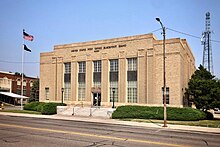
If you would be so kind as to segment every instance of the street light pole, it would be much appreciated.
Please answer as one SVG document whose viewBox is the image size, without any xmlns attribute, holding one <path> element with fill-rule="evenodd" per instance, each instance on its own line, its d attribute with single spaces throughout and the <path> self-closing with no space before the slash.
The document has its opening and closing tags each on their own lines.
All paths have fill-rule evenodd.
<svg viewBox="0 0 220 147">
<path fill-rule="evenodd" d="M 113 96 L 113 104 L 112 108 L 115 108 L 114 104 L 114 100 L 115 88 L 112 88 Z"/>
<path fill-rule="evenodd" d="M 164 109 L 164 126 L 162 127 L 167 127 L 167 119 L 166 104 L 166 68 L 165 64 L 166 66 L 165 58 L 166 60 L 165 49 L 165 38 L 166 32 L 165 28 L 160 20 L 160 18 L 156 18 L 156 19 L 160 24 L 162 28 L 163 32 L 163 73 L 164 71 L 163 78 L 163 93 Z"/>
</svg>

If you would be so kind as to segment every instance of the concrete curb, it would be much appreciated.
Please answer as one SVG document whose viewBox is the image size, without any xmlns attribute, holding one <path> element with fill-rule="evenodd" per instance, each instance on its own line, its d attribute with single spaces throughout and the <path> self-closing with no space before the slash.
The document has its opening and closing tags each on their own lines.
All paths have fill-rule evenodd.
<svg viewBox="0 0 220 147">
<path fill-rule="evenodd" d="M 215 133 L 220 134 L 220 128 L 216 128 L 200 127 L 194 126 L 176 125 L 168 124 L 168 127 L 164 128 L 163 125 L 164 124 L 152 123 L 137 122 L 125 121 L 118 120 L 96 117 L 97 118 L 91 117 L 85 117 L 73 116 L 57 115 L 36 115 L 30 114 L 14 113 L 4 112 L 0 112 L 0 115 L 9 116 L 27 117 L 38 118 L 44 118 L 62 120 L 72 120 L 76 121 L 93 122 L 111 124 L 122 125 L 126 125 L 140 127 L 149 127 L 161 129 L 166 130 L 176 130 L 187 131 L 198 132 Z"/>
</svg>

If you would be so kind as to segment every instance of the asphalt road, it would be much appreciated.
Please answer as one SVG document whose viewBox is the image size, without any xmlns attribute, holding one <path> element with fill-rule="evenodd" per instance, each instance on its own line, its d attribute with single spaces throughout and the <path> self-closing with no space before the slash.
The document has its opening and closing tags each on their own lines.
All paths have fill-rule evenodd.
<svg viewBox="0 0 220 147">
<path fill-rule="evenodd" d="M 110 124 L 98 123 L 76 121 L 58 120 L 47 119 L 37 118 L 17 117 L 13 116 L 0 116 L 0 147 L 9 147 L 13 146 L 22 147 L 58 147 L 67 146 L 76 147 L 109 146 L 126 147 L 153 146 L 180 146 L 178 147 L 187 146 L 216 146 L 220 147 L 220 134 L 210 133 L 195 132 L 185 131 L 180 131 L 161 128 L 160 129 L 156 128 L 136 127 L 131 126 Z"/>
</svg>

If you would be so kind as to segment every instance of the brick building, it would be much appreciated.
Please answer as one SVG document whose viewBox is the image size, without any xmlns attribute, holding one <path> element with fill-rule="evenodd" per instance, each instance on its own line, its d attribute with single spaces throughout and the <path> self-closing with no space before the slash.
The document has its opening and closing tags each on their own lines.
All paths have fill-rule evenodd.
<svg viewBox="0 0 220 147">
<path fill-rule="evenodd" d="M 0 91 L 3 92 L 9 92 L 14 93 L 20 95 L 21 93 L 22 80 L 22 76 L 21 75 L 9 72 L 6 72 L 0 71 Z M 34 81 L 38 79 L 39 78 L 36 78 L 24 76 L 23 81 L 23 95 L 29 97 L 30 97 L 30 91 Z"/>
<path fill-rule="evenodd" d="M 40 54 L 40 101 L 45 102 L 62 102 L 62 87 L 63 89 L 63 99 L 65 103 L 72 105 L 82 104 L 84 105 L 91 106 L 112 107 L 113 96 L 116 106 L 123 105 L 129 105 L 133 104 L 161 106 L 163 105 L 162 91 L 163 83 L 163 40 L 157 40 L 153 34 L 143 34 L 145 35 L 140 35 L 102 40 L 77 43 L 54 46 L 54 51 Z M 166 71 L 167 87 L 166 91 L 170 94 L 167 98 L 167 102 L 169 106 L 173 106 L 182 107 L 184 104 L 184 95 L 185 89 L 191 76 L 195 70 L 195 60 L 190 48 L 186 40 L 178 38 L 166 39 Z"/>
</svg>

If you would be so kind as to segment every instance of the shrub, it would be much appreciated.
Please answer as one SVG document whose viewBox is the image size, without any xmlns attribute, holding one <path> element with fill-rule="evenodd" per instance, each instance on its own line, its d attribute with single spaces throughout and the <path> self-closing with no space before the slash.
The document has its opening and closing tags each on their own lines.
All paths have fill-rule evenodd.
<svg viewBox="0 0 220 147">
<path fill-rule="evenodd" d="M 202 111 L 197 109 L 189 108 L 190 107 L 186 108 L 172 108 L 168 107 L 167 110 L 167 119 L 170 120 L 174 120 L 189 121 L 201 120 L 206 119 L 206 114 Z"/>
<path fill-rule="evenodd" d="M 163 107 L 156 107 L 138 106 L 121 106 L 117 108 L 112 115 L 112 118 L 119 119 L 127 118 L 146 119 L 158 119 L 162 120 L 164 111 L 163 112 Z M 190 108 L 179 108 L 167 107 L 167 120 L 174 120 L 191 121 L 204 119 L 206 118 L 206 114 L 202 111 L 196 109 Z"/>
<path fill-rule="evenodd" d="M 39 102 L 30 102 L 32 103 L 28 103 L 24 105 L 24 110 L 28 110 L 35 111 L 37 110 L 37 106 L 39 105 Z"/>
<path fill-rule="evenodd" d="M 66 104 L 62 103 L 64 104 L 60 103 L 52 103 L 36 102 L 32 102 L 30 103 L 29 103 L 25 105 L 24 106 L 24 110 L 28 110 L 42 112 L 40 113 L 49 115 L 52 114 L 56 114 L 56 107 L 59 106 L 66 106 Z"/>
<path fill-rule="evenodd" d="M 44 103 L 41 108 L 41 113 L 47 115 L 56 114 L 57 112 L 57 106 L 66 106 L 66 104 L 58 103 Z"/>
<path fill-rule="evenodd" d="M 42 110 L 42 106 L 46 103 L 40 102 L 36 108 L 36 111 L 41 112 Z"/>
</svg>

